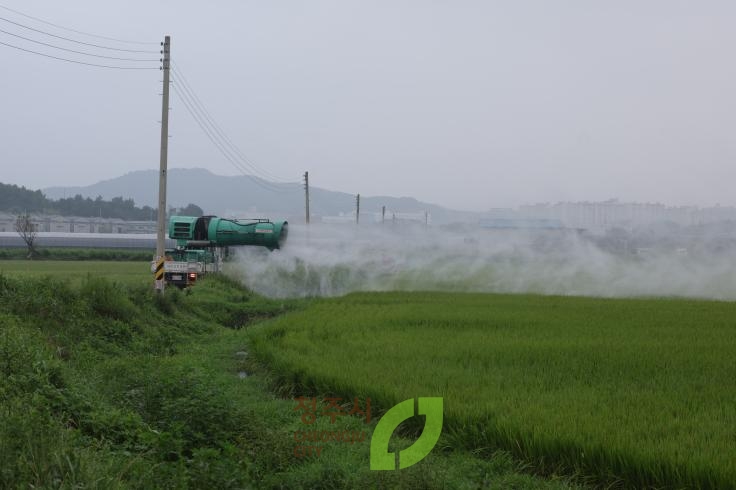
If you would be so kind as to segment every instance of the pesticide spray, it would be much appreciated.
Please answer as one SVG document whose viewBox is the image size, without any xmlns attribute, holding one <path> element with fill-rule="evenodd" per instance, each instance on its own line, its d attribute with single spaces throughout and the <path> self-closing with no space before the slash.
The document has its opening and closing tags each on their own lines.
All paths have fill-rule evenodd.
<svg viewBox="0 0 736 490">
<path fill-rule="evenodd" d="M 708 236 L 700 236 L 684 253 L 681 248 L 610 251 L 597 240 L 577 230 L 487 230 L 467 228 L 459 231 L 418 225 L 414 226 L 373 225 L 359 226 L 322 224 L 305 227 L 292 226 L 288 242 L 282 249 L 271 252 L 259 248 L 243 247 L 233 251 L 237 259 L 230 271 L 255 291 L 270 297 L 334 296 L 356 291 L 439 291 L 527 293 L 613 297 L 670 296 L 736 300 L 736 254 L 733 246 L 714 252 Z"/>
</svg>

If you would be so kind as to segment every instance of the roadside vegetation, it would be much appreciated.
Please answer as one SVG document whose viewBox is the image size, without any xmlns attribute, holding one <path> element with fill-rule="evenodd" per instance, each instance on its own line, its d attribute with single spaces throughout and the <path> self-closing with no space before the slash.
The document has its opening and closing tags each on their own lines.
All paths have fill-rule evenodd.
<svg viewBox="0 0 736 490">
<path fill-rule="evenodd" d="M 47 276 L 0 272 L 0 488 L 413 488 L 570 488 L 562 479 L 541 479 L 528 475 L 508 452 L 498 451 L 480 458 L 466 451 L 444 451 L 439 446 L 426 460 L 404 471 L 378 472 L 368 470 L 369 444 L 328 444 L 321 456 L 295 457 L 295 431 L 304 429 L 291 394 L 273 395 L 274 380 L 250 356 L 247 331 L 252 324 L 308 308 L 309 302 L 270 300 L 254 295 L 225 277 L 210 277 L 200 282 L 190 294 L 169 288 L 164 298 L 152 294 L 149 274 L 139 271 L 137 263 L 71 263 L 75 271 Z M 373 425 L 355 417 L 344 417 L 331 424 L 323 418 L 312 427 L 316 430 L 366 430 L 370 435 Z M 126 281 L 119 281 L 110 266 L 133 268 Z M 112 279 L 97 275 L 103 270 Z"/>
</svg>

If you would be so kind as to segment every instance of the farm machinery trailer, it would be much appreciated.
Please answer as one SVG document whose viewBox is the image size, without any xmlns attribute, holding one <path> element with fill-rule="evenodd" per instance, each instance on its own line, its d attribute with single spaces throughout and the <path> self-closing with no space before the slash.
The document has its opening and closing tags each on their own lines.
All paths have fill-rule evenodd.
<svg viewBox="0 0 736 490">
<path fill-rule="evenodd" d="M 189 216 L 172 216 L 169 221 L 169 238 L 176 240 L 176 247 L 165 251 L 166 260 L 164 264 L 164 278 L 167 284 L 184 288 L 192 285 L 203 275 L 221 271 L 222 261 L 231 246 L 261 246 L 272 250 L 280 248 L 286 240 L 288 233 L 288 223 L 284 221 L 271 221 L 267 219 L 229 219 L 212 216 L 193 217 Z"/>
</svg>

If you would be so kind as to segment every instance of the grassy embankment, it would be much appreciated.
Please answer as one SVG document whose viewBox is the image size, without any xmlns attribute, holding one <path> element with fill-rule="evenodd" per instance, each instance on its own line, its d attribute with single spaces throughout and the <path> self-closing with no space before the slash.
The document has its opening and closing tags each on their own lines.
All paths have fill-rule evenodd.
<svg viewBox="0 0 736 490">
<path fill-rule="evenodd" d="M 371 472 L 368 468 L 368 444 L 328 444 L 320 457 L 296 458 L 293 432 L 304 429 L 292 400 L 274 397 L 266 372 L 241 377 L 257 368 L 248 357 L 246 325 L 293 310 L 302 310 L 306 303 L 272 301 L 253 295 L 223 277 L 202 281 L 189 296 L 172 289 L 163 300 L 151 294 L 147 264 L 76 263 L 72 269 L 46 269 L 56 277 L 29 273 L 24 269 L 9 272 L 7 261 L 0 276 L 0 486 L 4 488 L 446 488 L 566 488 L 565 482 L 544 480 L 522 474 L 507 452 L 498 452 L 482 460 L 464 451 L 445 453 L 437 448 L 426 460 L 402 472 Z M 373 430 L 360 419 L 345 416 L 333 425 L 322 419 L 313 427 L 319 430 Z M 98 276 L 122 277 L 128 278 L 114 282 Z"/>
<path fill-rule="evenodd" d="M 369 293 L 316 301 L 307 310 L 291 313 L 252 330 L 254 354 L 280 375 L 279 384 L 352 396 L 356 391 L 387 407 L 413 396 L 443 396 L 445 404 L 445 426 L 441 445 L 488 454 L 495 448 L 504 448 L 542 474 L 569 474 L 606 486 L 727 489 L 736 487 L 736 303 L 666 299 L 608 299 L 506 295 L 426 293 Z"/>
</svg>

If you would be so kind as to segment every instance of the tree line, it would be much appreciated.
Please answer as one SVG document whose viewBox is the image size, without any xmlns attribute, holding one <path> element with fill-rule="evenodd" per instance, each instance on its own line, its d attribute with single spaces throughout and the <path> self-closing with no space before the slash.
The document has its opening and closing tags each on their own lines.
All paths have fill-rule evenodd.
<svg viewBox="0 0 736 490">
<path fill-rule="evenodd" d="M 156 220 L 157 209 L 146 205 L 141 207 L 136 206 L 134 200 L 121 197 L 115 197 L 110 200 L 105 200 L 100 196 L 94 199 L 78 194 L 72 197 L 55 200 L 49 199 L 39 190 L 31 190 L 11 184 L 0 183 L 0 210 L 11 214 L 28 213 L 36 214 L 40 213 L 67 216 L 115 218 L 126 220 Z M 192 216 L 201 216 L 204 212 L 199 206 L 190 203 L 185 207 L 174 210 L 176 214 Z"/>
</svg>

